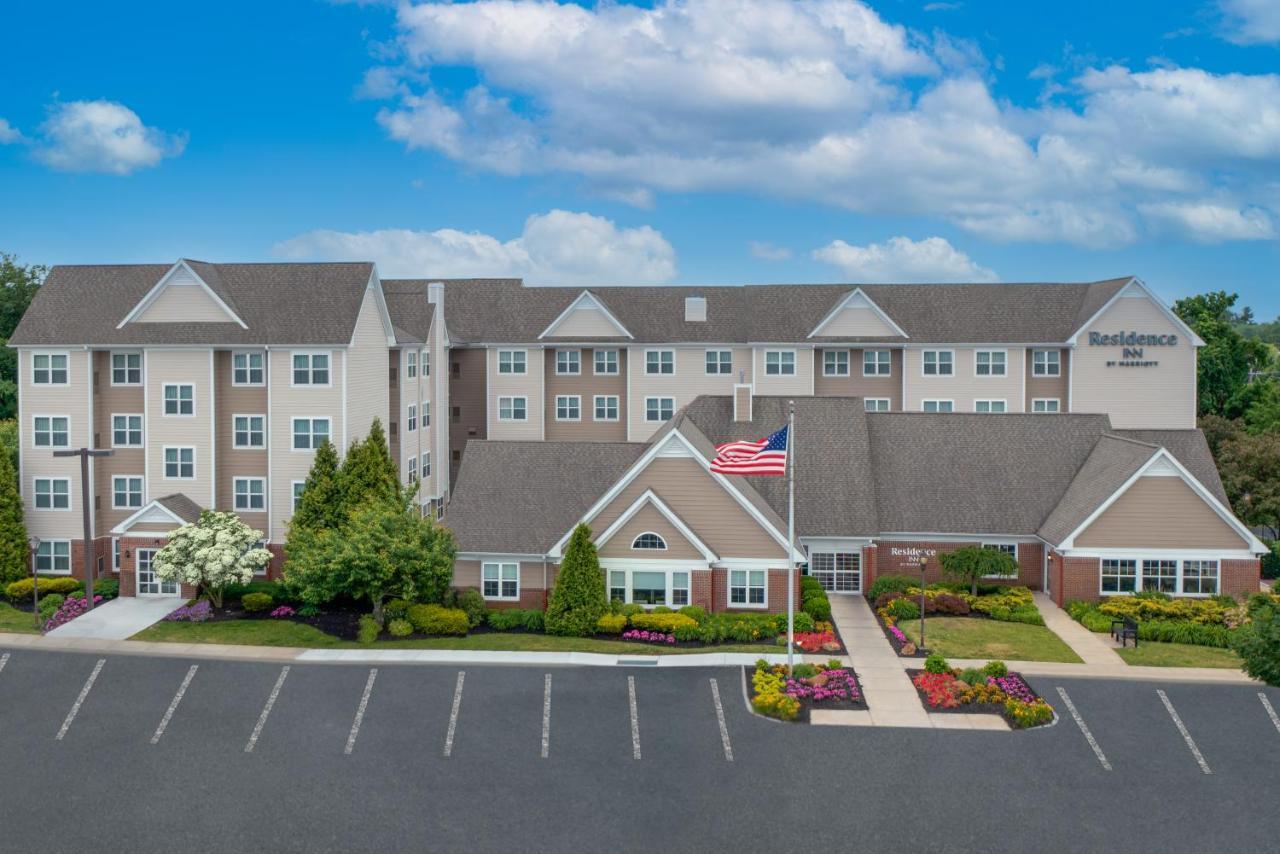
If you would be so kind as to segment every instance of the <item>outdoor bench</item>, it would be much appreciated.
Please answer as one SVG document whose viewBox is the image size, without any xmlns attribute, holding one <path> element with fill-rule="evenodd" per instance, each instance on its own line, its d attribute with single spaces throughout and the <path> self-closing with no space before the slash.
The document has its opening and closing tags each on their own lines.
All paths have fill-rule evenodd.
<svg viewBox="0 0 1280 854">
<path fill-rule="evenodd" d="M 1111 635 L 1116 641 L 1121 642 L 1122 646 L 1126 646 L 1129 639 L 1133 640 L 1135 650 L 1138 646 L 1138 624 L 1136 620 L 1130 617 L 1123 617 L 1125 618 L 1113 620 L 1111 624 Z"/>
</svg>

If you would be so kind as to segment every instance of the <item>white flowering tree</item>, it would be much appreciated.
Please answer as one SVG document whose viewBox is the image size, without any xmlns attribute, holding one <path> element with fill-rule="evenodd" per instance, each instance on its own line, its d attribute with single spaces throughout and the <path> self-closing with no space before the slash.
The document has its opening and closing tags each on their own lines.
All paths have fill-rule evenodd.
<svg viewBox="0 0 1280 854">
<path fill-rule="evenodd" d="M 256 546 L 264 534 L 245 525 L 235 513 L 205 510 L 196 523 L 185 524 L 171 534 L 167 545 L 155 554 L 152 565 L 157 577 L 165 581 L 176 581 L 194 586 L 206 593 L 215 607 L 222 608 L 224 587 L 230 583 L 248 583 L 256 572 L 268 564 L 272 556 L 269 550 Z"/>
</svg>

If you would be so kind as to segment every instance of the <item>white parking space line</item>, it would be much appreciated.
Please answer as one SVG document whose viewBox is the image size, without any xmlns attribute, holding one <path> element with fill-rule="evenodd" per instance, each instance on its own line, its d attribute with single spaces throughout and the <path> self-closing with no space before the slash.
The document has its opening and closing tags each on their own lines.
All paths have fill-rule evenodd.
<svg viewBox="0 0 1280 854">
<path fill-rule="evenodd" d="M 372 689 L 378 673 L 377 668 L 372 668 L 369 674 L 343 753 L 348 756 L 352 753 L 359 730 L 368 705 Z"/>
<path fill-rule="evenodd" d="M 541 742 L 541 758 L 548 758 L 549 754 L 550 740 L 551 700 L 552 674 L 547 673 L 545 677 Z"/>
<path fill-rule="evenodd" d="M 150 741 L 153 745 L 159 742 L 198 669 L 198 665 L 192 664 L 189 669 Z"/>
<path fill-rule="evenodd" d="M 278 697 L 290 669 L 290 665 L 284 665 L 248 741 L 244 749 L 245 753 L 251 753 L 254 749 L 271 711 Z"/>
<path fill-rule="evenodd" d="M 1276 711 L 1269 699 L 1264 692 L 1258 692 L 1258 696 L 1267 713 L 1279 733 L 1280 731 L 1280 716 L 1278 716 Z M 0 669 L 4 665 L 0 662 Z"/>
<path fill-rule="evenodd" d="M 59 731 L 56 736 L 56 740 L 62 740 L 65 736 L 98 676 L 105 663 L 105 659 L 99 659 L 66 717 Z"/>
<path fill-rule="evenodd" d="M 0 658 L 0 672 L 3 671 L 10 657 L 10 653 L 4 653 Z"/>
<path fill-rule="evenodd" d="M 465 671 L 459 671 L 453 700 L 443 754 L 447 758 L 451 756 L 464 684 Z"/>
<path fill-rule="evenodd" d="M 1213 773 L 1189 732 L 1165 693 L 1162 689 L 1157 689 L 1157 693 L 1204 774 L 1208 775 Z"/>
<path fill-rule="evenodd" d="M 1103 768 L 1108 771 L 1112 771 L 1113 769 L 1095 738 L 1083 720 L 1065 689 L 1060 686 L 1056 689 L 1075 722 L 1089 744 Z"/>
<path fill-rule="evenodd" d="M 641 759 L 641 753 L 635 685 L 634 676 L 628 676 L 628 683 L 630 718 L 630 722 L 633 751 L 633 758 L 637 760 Z"/>
<path fill-rule="evenodd" d="M 716 678 L 710 678 L 710 684 L 719 727 L 724 754 L 727 761 L 733 762 L 733 753 L 717 682 Z"/>
</svg>

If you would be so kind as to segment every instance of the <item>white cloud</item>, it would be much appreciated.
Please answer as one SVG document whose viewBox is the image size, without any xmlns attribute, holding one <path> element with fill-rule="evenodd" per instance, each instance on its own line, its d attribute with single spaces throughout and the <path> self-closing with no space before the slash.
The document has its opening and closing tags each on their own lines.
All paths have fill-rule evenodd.
<svg viewBox="0 0 1280 854">
<path fill-rule="evenodd" d="M 533 284 L 567 284 L 594 283 L 651 284 L 668 282 L 676 276 L 676 252 L 659 232 L 647 226 L 620 229 L 611 220 L 588 214 L 554 210 L 527 218 L 521 236 L 505 241 L 487 234 L 446 229 L 431 231 L 392 229 L 365 232 L 311 231 L 275 245 L 277 255 L 297 259 L 346 260 L 369 259 L 377 263 L 381 275 L 389 277 L 523 277 Z"/>
<path fill-rule="evenodd" d="M 1219 0 L 1219 7 L 1225 18 L 1225 34 L 1229 40 L 1242 44 L 1256 44 L 1280 42 L 1280 5 L 1274 0 Z"/>
<path fill-rule="evenodd" d="M 851 281 L 886 283 L 915 282 L 991 282 L 999 281 L 995 272 L 978 264 L 943 238 L 934 236 L 917 241 L 899 235 L 881 243 L 872 243 L 865 246 L 856 246 L 839 239 L 812 252 L 814 258 L 835 265 Z"/>
<path fill-rule="evenodd" d="M 22 140 L 23 136 L 18 129 L 9 124 L 7 120 L 0 118 L 0 145 L 15 143 Z"/>
<path fill-rule="evenodd" d="M 557 172 L 578 175 L 596 194 L 651 204 L 654 192 L 743 192 L 820 202 L 868 214 L 937 216 L 991 240 L 1066 241 L 1095 247 L 1131 243 L 1168 228 L 1167 219 L 1148 219 L 1143 205 L 1216 205 L 1277 215 L 1276 200 L 1262 189 L 1280 167 L 1280 74 L 1216 74 L 1193 68 L 1091 68 L 1069 81 L 1050 80 L 1041 102 L 1026 106 L 996 100 L 986 77 L 991 73 L 977 48 L 939 32 L 927 37 L 890 22 L 858 0 L 660 0 L 651 8 L 606 2 L 590 8 L 567 2 L 479 0 L 468 3 L 422 3 L 397 7 L 402 77 L 377 82 L 393 94 L 377 118 L 389 135 L 411 149 L 434 150 L 474 168 L 511 176 Z M 473 67 L 479 83 L 460 93 L 422 81 L 437 66 Z"/>
<path fill-rule="evenodd" d="M 83 172 L 99 172 L 125 175 L 142 168 L 154 166 L 164 158 L 176 156 L 185 148 L 186 135 L 172 135 L 144 125 L 138 115 L 122 104 L 105 100 L 62 102 L 53 106 L 48 118 L 41 127 L 42 136 L 35 150 L 35 157 L 50 167 L 64 171 Z"/>
<path fill-rule="evenodd" d="M 1167 203 L 1139 206 L 1144 214 L 1153 221 L 1165 223 L 1174 231 L 1199 242 L 1216 243 L 1233 240 L 1263 240 L 1274 239 L 1277 235 L 1273 219 L 1266 211 L 1259 208 L 1238 209 L 1233 206 L 1225 206 L 1206 203 L 1182 204 Z"/>
<path fill-rule="evenodd" d="M 779 261 L 788 259 L 792 256 L 792 252 L 789 248 L 775 245 L 769 242 L 755 241 L 749 241 L 748 245 L 751 255 L 759 259 L 771 261 Z"/>
</svg>

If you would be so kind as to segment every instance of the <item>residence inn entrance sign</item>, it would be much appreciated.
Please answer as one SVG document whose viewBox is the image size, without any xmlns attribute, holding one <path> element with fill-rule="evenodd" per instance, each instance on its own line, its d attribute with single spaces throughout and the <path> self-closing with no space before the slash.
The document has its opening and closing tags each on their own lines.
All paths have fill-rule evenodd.
<svg viewBox="0 0 1280 854">
<path fill-rule="evenodd" d="M 1134 332 L 1121 331 L 1115 334 L 1105 334 L 1091 331 L 1088 335 L 1089 346 L 1121 347 L 1121 358 L 1117 360 L 1108 360 L 1105 367 L 1154 367 L 1159 365 L 1159 360 L 1145 359 L 1145 348 L 1149 346 L 1154 347 L 1177 346 L 1179 337 L 1175 334 L 1141 334 Z"/>
</svg>

